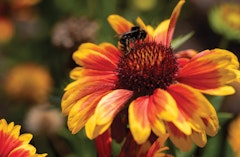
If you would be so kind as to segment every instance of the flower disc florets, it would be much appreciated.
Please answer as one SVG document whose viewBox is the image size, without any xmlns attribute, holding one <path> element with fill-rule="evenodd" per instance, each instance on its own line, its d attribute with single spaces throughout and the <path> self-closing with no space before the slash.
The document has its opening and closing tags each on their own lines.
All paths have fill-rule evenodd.
<svg viewBox="0 0 240 157">
<path fill-rule="evenodd" d="M 128 53 L 122 57 L 118 65 L 117 74 L 118 77 L 117 88 L 121 88 L 130 90 L 134 91 L 135 94 L 140 95 L 151 95 L 156 88 L 166 89 L 170 85 L 176 80 L 176 74 L 178 70 L 178 66 L 175 56 L 174 58 L 173 50 L 164 46 L 164 45 L 153 42 L 139 43 L 137 42 L 132 50 Z"/>
</svg>

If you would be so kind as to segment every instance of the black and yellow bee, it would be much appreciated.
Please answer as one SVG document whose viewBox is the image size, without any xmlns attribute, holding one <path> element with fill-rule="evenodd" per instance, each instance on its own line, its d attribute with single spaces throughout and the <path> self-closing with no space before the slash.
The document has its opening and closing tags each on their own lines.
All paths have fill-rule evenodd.
<svg viewBox="0 0 240 157">
<path fill-rule="evenodd" d="M 131 28 L 131 30 L 122 34 L 119 40 L 118 46 L 121 51 L 125 54 L 127 54 L 132 50 L 134 49 L 135 43 L 136 42 L 140 40 L 142 40 L 142 41 L 146 38 L 147 34 L 145 30 L 141 29 L 139 26 L 135 26 Z"/>
</svg>

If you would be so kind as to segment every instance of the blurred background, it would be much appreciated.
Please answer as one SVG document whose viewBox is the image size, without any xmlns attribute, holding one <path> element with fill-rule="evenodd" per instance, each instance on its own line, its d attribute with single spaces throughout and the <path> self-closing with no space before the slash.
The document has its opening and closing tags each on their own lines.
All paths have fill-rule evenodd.
<svg viewBox="0 0 240 157">
<path fill-rule="evenodd" d="M 49 157 L 92 157 L 96 156 L 96 152 L 94 142 L 87 139 L 83 131 L 73 136 L 68 130 L 66 124 L 66 118 L 61 115 L 61 98 L 63 94 L 65 86 L 70 82 L 69 75 L 70 70 L 76 66 L 72 59 L 72 55 L 81 43 L 88 42 L 100 43 L 103 42 L 110 42 L 117 46 L 118 36 L 112 29 L 107 21 L 107 17 L 112 14 L 118 14 L 124 17 L 130 21 L 135 22 L 136 17 L 141 17 L 145 23 L 156 27 L 161 21 L 170 17 L 172 11 L 179 0 L 111 0 L 113 1 L 105 0 L 0 0 L 0 114 L 0 118 L 4 118 L 9 122 L 22 125 L 22 133 L 29 132 L 35 136 L 31 142 L 37 149 L 38 153 L 42 153 L 47 152 Z M 194 49 L 199 52 L 206 49 L 223 48 L 231 51 L 239 57 L 240 53 L 240 4 L 239 0 L 186 0 L 186 4 L 184 5 L 177 24 L 174 36 L 176 40 L 180 37 L 186 37 L 187 34 L 192 33 L 182 45 L 175 48 L 175 52 L 187 49 Z M 226 97 L 208 97 L 218 111 L 226 113 L 220 115 L 220 123 L 222 127 L 220 133 L 215 137 L 210 139 L 208 145 L 203 149 L 195 149 L 188 153 L 179 152 L 174 154 L 177 156 L 204 156 L 210 152 L 212 157 L 218 157 L 222 154 L 221 150 L 228 150 L 224 153 L 232 152 L 232 148 L 228 145 L 224 144 L 228 136 L 228 127 L 240 110 L 240 91 L 239 82 L 234 84 L 237 90 L 236 94 Z M 115 142 L 113 149 L 116 155 L 119 151 L 121 146 Z M 224 3 L 229 3 L 223 7 L 219 7 Z"/>
</svg>

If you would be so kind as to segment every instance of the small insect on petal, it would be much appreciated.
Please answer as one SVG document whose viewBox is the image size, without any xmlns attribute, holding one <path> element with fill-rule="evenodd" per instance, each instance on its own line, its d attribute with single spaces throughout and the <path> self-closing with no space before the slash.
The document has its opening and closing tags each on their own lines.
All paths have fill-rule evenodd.
<svg viewBox="0 0 240 157">
<path fill-rule="evenodd" d="M 135 48 L 135 43 L 141 41 L 142 41 L 146 38 L 147 34 L 145 30 L 142 29 L 138 26 L 133 26 L 130 31 L 126 32 L 122 34 L 120 39 L 119 40 L 119 44 L 118 46 L 121 51 L 126 55 L 127 54 Z"/>
</svg>

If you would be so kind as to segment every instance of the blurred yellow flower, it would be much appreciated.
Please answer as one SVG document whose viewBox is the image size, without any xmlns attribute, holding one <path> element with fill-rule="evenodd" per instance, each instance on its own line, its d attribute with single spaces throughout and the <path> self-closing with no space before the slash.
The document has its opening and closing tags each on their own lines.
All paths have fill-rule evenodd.
<svg viewBox="0 0 240 157">
<path fill-rule="evenodd" d="M 236 157 L 240 157 L 240 138 L 239 140 L 240 134 L 240 115 L 238 115 L 230 124 L 228 130 L 228 140 L 232 148 L 236 155 Z"/>
<path fill-rule="evenodd" d="M 0 122 L 0 142 L 1 140 L 0 149 L 0 156 L 3 157 L 44 157 L 48 155 L 46 153 L 42 154 L 36 154 L 36 148 L 30 144 L 29 143 L 33 136 L 31 136 L 33 135 L 28 133 L 22 134 L 20 136 L 20 132 L 21 126 L 19 125 L 15 125 L 15 127 L 13 122 L 12 122 L 9 124 L 7 123 L 5 119 L 1 119 Z"/>
<path fill-rule="evenodd" d="M 223 36 L 227 39 L 230 40 L 236 40 L 240 41 L 240 4 L 232 3 L 224 3 L 216 7 L 215 7 L 210 11 L 209 15 L 209 19 L 210 25 L 215 32 L 222 35 Z"/>
<path fill-rule="evenodd" d="M 157 0 L 147 0 L 149 1 L 141 0 L 131 0 L 131 6 L 132 6 L 137 9 L 143 11 L 147 11 L 153 9 L 157 4 Z"/>
<path fill-rule="evenodd" d="M 24 63 L 26 64 L 21 64 L 14 67 L 10 70 L 6 76 L 5 85 L 5 90 L 7 95 L 14 99 L 20 100 L 31 101 L 29 102 L 40 103 L 46 101 L 48 97 L 48 95 L 52 88 L 52 79 L 48 70 L 41 66 L 33 63 Z"/>
</svg>

